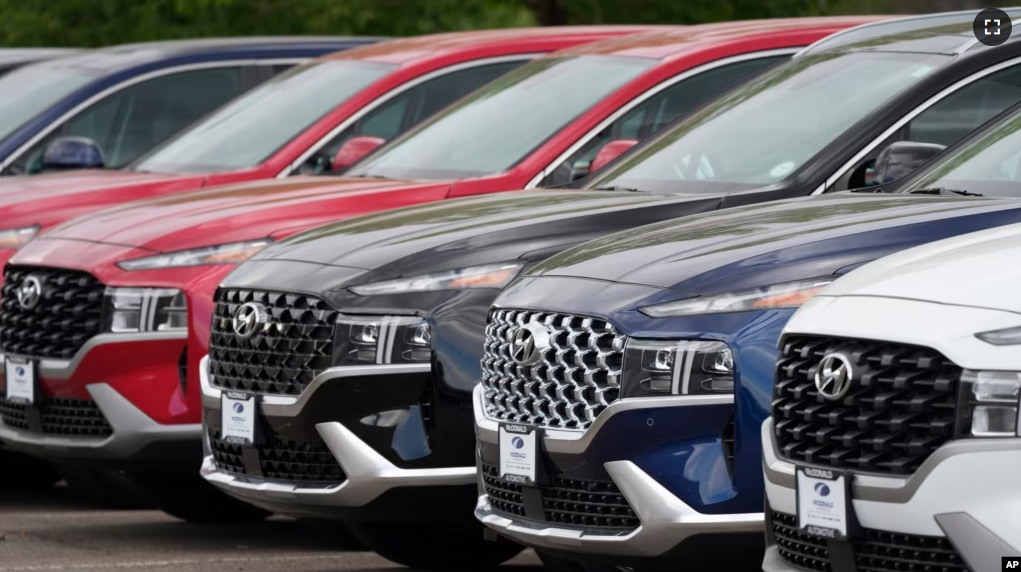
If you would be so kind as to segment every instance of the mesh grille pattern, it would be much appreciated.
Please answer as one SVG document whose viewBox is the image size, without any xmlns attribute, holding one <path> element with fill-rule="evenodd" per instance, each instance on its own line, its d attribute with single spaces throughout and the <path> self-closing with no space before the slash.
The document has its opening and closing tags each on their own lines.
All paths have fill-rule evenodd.
<svg viewBox="0 0 1021 572">
<path fill-rule="evenodd" d="M 792 337 L 785 340 L 777 368 L 773 407 L 776 438 L 781 456 L 797 462 L 876 473 L 911 474 L 939 447 L 953 437 L 957 388 L 962 370 L 932 349 L 873 341 L 832 339 L 811 337 Z M 852 380 L 850 389 L 843 398 L 833 401 L 821 397 L 815 386 L 815 373 L 824 356 L 837 351 L 852 362 Z"/>
<path fill-rule="evenodd" d="M 522 485 L 507 482 L 499 479 L 499 472 L 496 466 L 483 465 L 483 478 L 485 489 L 491 505 L 495 511 L 505 514 L 521 517 L 525 517 L 525 512 L 522 494 Z"/>
<path fill-rule="evenodd" d="M 552 313 L 512 310 L 493 310 L 490 315 L 486 331 L 485 352 L 481 363 L 485 414 L 492 419 L 566 429 L 586 429 L 607 406 L 618 399 L 620 391 L 620 375 L 626 336 L 618 333 L 611 324 L 601 319 Z M 510 356 L 512 340 L 519 327 L 530 322 L 545 324 L 550 336 L 551 348 L 543 352 L 541 361 L 531 366 L 519 366 Z"/>
<path fill-rule="evenodd" d="M 54 398 L 48 398 L 40 407 L 41 418 L 43 433 L 63 436 L 105 438 L 113 434 L 113 429 L 94 402 L 86 400 Z M 29 430 L 27 405 L 12 402 L 0 396 L 0 415 L 5 425 L 14 429 Z"/>
<path fill-rule="evenodd" d="M 213 384 L 222 388 L 266 394 L 298 395 L 320 373 L 331 366 L 334 330 L 338 313 L 318 298 L 297 294 L 231 289 L 219 289 L 216 293 L 210 340 L 210 368 Z M 252 337 L 245 339 L 236 335 L 233 328 L 233 317 L 238 307 L 250 301 L 265 306 L 268 316 L 265 329 Z"/>
<path fill-rule="evenodd" d="M 558 478 L 553 478 L 551 487 L 543 488 L 543 503 L 548 521 L 579 527 L 584 527 L 632 529 L 638 527 L 640 523 L 636 515 L 616 485 L 611 482 L 588 481 Z"/>
<path fill-rule="evenodd" d="M 863 529 L 863 538 L 851 540 L 856 568 L 859 572 L 970 572 L 952 545 L 944 537 L 931 537 L 885 532 L 872 529 Z M 795 516 L 773 511 L 772 516 L 772 529 L 779 553 L 784 560 L 798 568 L 811 571 L 830 572 L 831 568 L 827 539 L 808 535 L 799 530 Z"/>
<path fill-rule="evenodd" d="M 105 286 L 94 277 L 84 272 L 54 268 L 18 266 L 8 266 L 5 271 L 3 284 L 0 290 L 0 351 L 6 354 L 44 358 L 69 359 L 91 338 L 101 332 L 103 326 L 102 315 Z M 17 292 L 29 277 L 35 278 L 41 286 L 41 296 L 33 308 L 25 309 L 18 301 Z"/>
<path fill-rule="evenodd" d="M 326 446 L 322 441 L 284 441 L 280 439 L 273 439 L 271 443 L 257 447 L 262 477 L 272 479 L 294 482 L 322 484 L 339 484 L 345 480 L 345 476 L 339 464 Z M 211 435 L 210 443 L 215 463 L 219 470 L 238 475 L 247 475 L 243 459 L 242 446 L 221 440 L 217 431 Z"/>
</svg>

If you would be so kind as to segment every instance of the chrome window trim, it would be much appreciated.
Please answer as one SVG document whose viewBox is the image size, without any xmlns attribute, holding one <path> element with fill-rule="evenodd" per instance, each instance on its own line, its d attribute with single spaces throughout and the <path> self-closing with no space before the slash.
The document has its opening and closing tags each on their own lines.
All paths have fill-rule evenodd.
<svg viewBox="0 0 1021 572">
<path fill-rule="evenodd" d="M 823 194 L 828 190 L 852 168 L 895 132 L 919 115 L 952 94 L 971 84 L 985 77 L 1001 70 L 1021 64 L 1021 56 L 993 65 L 960 80 L 942 90 L 903 116 L 865 146 L 822 184 L 810 194 L 815 195 Z"/>
<path fill-rule="evenodd" d="M 296 65 L 307 61 L 311 58 L 271 58 L 267 59 L 248 59 L 228 60 L 182 65 L 160 69 L 125 80 L 98 93 L 78 105 L 47 125 L 44 129 L 37 133 L 0 163 L 0 172 L 4 171 L 14 162 L 37 143 L 49 135 L 59 127 L 96 103 L 126 88 L 154 79 L 174 74 L 205 69 L 240 67 L 255 65 L 278 65 L 283 64 Z"/>
<path fill-rule="evenodd" d="M 545 167 L 526 184 L 524 189 L 532 189 L 539 188 L 538 184 L 560 164 L 594 138 L 598 133 L 623 116 L 652 97 L 680 82 L 702 73 L 730 64 L 770 57 L 798 53 L 799 48 L 782 48 L 773 50 L 767 50 L 730 57 L 707 63 L 680 73 L 659 83 L 625 104 L 593 128 Z"/>
<path fill-rule="evenodd" d="M 431 80 L 456 72 L 476 67 L 520 60 L 531 61 L 545 55 L 545 53 L 522 53 L 475 60 L 452 65 L 430 72 L 400 85 L 378 97 L 368 104 L 364 106 L 332 129 L 328 133 L 313 144 L 297 158 L 279 172 L 274 178 L 281 179 L 288 177 L 306 161 L 334 138 L 338 134 L 352 125 L 374 110 L 405 92 Z M 399 138 L 412 130 L 398 134 Z"/>
</svg>

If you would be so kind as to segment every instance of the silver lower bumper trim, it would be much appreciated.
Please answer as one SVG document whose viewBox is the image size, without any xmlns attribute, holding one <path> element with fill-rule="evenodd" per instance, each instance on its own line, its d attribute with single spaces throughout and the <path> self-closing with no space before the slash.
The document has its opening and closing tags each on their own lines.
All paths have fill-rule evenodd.
<svg viewBox="0 0 1021 572">
<path fill-rule="evenodd" d="M 611 555 L 648 557 L 662 554 L 692 536 L 708 533 L 728 533 L 759 532 L 763 531 L 764 517 L 763 513 L 750 513 L 717 515 L 700 513 L 679 499 L 631 461 L 613 461 L 604 465 L 611 478 L 629 502 L 641 522 L 638 528 L 628 534 L 608 535 L 591 534 L 577 529 L 564 528 L 528 521 L 511 519 L 492 511 L 487 495 L 480 495 L 475 511 L 476 517 L 489 527 L 513 539 L 533 547 Z"/>
<path fill-rule="evenodd" d="M 302 506 L 348 507 L 353 508 L 364 506 L 389 490 L 400 487 L 415 487 L 475 485 L 477 473 L 475 466 L 431 469 L 402 469 L 394 465 L 339 422 L 319 423 L 316 428 L 326 445 L 340 464 L 347 479 L 338 485 L 322 488 L 312 488 L 283 482 L 235 476 L 217 469 L 207 443 L 201 473 L 206 480 L 236 498 L 281 514 L 300 516 L 308 513 Z"/>
<path fill-rule="evenodd" d="M 44 457 L 111 459 L 128 459 L 146 446 L 162 442 L 200 441 L 202 433 L 201 424 L 164 425 L 156 422 L 108 384 L 99 383 L 87 386 L 88 392 L 113 429 L 113 435 L 103 438 L 73 437 L 45 435 L 8 427 L 0 420 L 0 439 L 12 449 Z"/>
</svg>

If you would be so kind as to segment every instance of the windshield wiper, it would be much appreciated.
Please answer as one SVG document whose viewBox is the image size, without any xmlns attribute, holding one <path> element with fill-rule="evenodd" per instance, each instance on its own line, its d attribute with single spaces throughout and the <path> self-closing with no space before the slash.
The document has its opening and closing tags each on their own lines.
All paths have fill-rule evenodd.
<svg viewBox="0 0 1021 572">
<path fill-rule="evenodd" d="M 384 179 L 388 180 L 392 178 L 390 177 L 380 175 L 363 173 L 364 174 L 346 175 L 341 174 L 341 176 L 348 176 L 354 178 L 361 178 L 380 179 Z"/>
<path fill-rule="evenodd" d="M 928 188 L 918 189 L 910 191 L 905 194 L 920 194 L 943 195 L 953 195 L 975 197 L 981 197 L 985 195 L 978 193 L 973 193 L 969 191 L 942 187 L 934 187 L 932 188 Z"/>
<path fill-rule="evenodd" d="M 591 190 L 608 191 L 636 192 L 649 192 L 637 188 L 614 185 L 615 186 L 595 187 Z"/>
</svg>

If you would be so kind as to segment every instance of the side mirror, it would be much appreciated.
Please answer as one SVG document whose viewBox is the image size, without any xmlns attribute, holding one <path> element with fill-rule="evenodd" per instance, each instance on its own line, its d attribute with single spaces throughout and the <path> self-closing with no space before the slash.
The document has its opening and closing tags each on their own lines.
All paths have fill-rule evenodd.
<svg viewBox="0 0 1021 572">
<path fill-rule="evenodd" d="M 618 157 L 638 143 L 637 139 L 618 139 L 609 142 L 601 148 L 591 162 L 589 169 L 590 174 L 596 172 Z"/>
<path fill-rule="evenodd" d="M 914 171 L 944 150 L 945 146 L 937 144 L 906 141 L 893 143 L 881 151 L 876 159 L 874 180 L 873 184 L 886 184 L 897 180 Z"/>
<path fill-rule="evenodd" d="M 351 138 L 342 144 L 333 158 L 331 164 L 331 171 L 336 172 L 344 171 L 376 149 L 386 143 L 386 140 L 378 137 L 362 135 Z"/>
<path fill-rule="evenodd" d="M 56 139 L 45 148 L 41 163 L 41 172 L 80 169 L 96 169 L 104 167 L 104 161 L 100 147 L 92 139 L 85 137 L 61 137 Z"/>
</svg>

